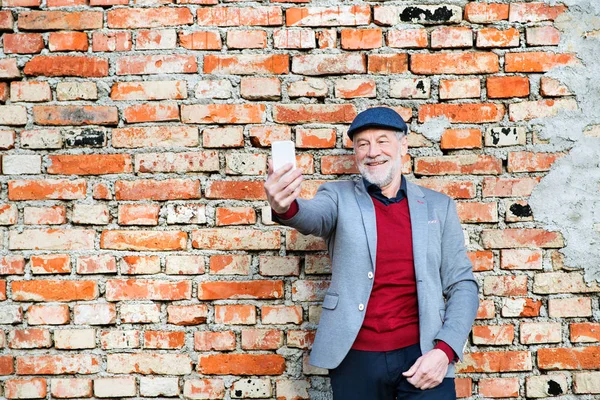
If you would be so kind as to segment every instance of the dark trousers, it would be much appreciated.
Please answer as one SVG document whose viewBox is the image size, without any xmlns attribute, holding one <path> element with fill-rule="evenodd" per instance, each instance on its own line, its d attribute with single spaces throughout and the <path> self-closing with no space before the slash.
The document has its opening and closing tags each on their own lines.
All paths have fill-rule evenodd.
<svg viewBox="0 0 600 400">
<path fill-rule="evenodd" d="M 378 352 L 351 350 L 339 366 L 329 371 L 333 393 L 333 400 L 456 400 L 454 378 L 445 378 L 441 384 L 434 388 L 425 390 L 418 389 L 408 382 L 401 374 L 408 370 L 421 355 L 420 346 L 417 344 L 406 348 L 385 352 Z"/>
</svg>

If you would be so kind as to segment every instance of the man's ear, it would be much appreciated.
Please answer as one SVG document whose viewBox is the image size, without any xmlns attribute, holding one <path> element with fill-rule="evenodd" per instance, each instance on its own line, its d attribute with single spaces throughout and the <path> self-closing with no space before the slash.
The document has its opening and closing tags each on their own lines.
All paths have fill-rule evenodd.
<svg viewBox="0 0 600 400">
<path fill-rule="evenodd" d="M 407 154 L 408 150 L 408 132 L 401 138 L 400 142 L 401 154 L 403 156 Z"/>
</svg>

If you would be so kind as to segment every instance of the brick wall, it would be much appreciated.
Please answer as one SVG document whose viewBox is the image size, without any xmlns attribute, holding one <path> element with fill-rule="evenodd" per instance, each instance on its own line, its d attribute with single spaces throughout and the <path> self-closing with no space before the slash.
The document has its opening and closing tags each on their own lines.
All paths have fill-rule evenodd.
<svg viewBox="0 0 600 400">
<path fill-rule="evenodd" d="M 544 144 L 528 121 L 578 107 L 574 95 L 560 82 L 543 76 L 552 67 L 577 63 L 576 54 L 557 51 L 561 33 L 553 23 L 567 8 L 531 2 L 424 1 L 425 6 L 352 1 L 336 6 L 306 0 L 254 3 L 207 0 L 4 0 L 0 12 L 0 146 L 2 153 L 0 204 L 0 388 L 5 398 L 174 397 L 196 399 L 264 398 L 284 400 L 330 398 L 325 372 L 306 363 L 330 269 L 322 241 L 272 224 L 262 189 L 271 140 L 294 139 L 305 178 L 302 197 L 311 197 L 323 181 L 350 178 L 356 172 L 345 130 L 358 111 L 381 103 L 396 108 L 411 125 L 410 150 L 403 169 L 410 179 L 456 198 L 481 292 L 481 307 L 456 387 L 460 397 L 534 398 L 565 394 L 584 400 L 600 392 L 600 357 L 597 285 L 586 286 L 581 273 L 564 266 L 558 250 L 565 244 L 560 233 L 545 230 L 532 216 L 527 197 L 563 152 L 533 151 L 531 145 Z M 439 116 L 448 119 L 441 130 Z"/>
</svg>

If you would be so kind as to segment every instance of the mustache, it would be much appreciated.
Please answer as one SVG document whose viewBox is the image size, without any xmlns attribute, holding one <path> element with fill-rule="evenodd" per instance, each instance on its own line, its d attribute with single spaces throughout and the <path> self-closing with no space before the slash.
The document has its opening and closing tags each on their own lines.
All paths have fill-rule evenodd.
<svg viewBox="0 0 600 400">
<path fill-rule="evenodd" d="M 390 161 L 391 159 L 391 157 L 381 156 L 380 157 L 372 158 L 366 157 L 362 160 L 362 164 L 377 162 Z"/>
</svg>

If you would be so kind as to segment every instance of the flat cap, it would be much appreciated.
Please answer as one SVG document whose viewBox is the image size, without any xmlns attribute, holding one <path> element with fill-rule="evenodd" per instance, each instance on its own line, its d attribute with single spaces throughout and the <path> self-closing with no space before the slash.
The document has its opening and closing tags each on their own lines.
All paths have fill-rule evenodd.
<svg viewBox="0 0 600 400">
<path fill-rule="evenodd" d="M 397 131 L 401 131 L 406 134 L 408 129 L 406 124 L 402 117 L 397 112 L 390 108 L 386 107 L 373 107 L 359 113 L 353 121 L 347 133 L 348 137 L 352 140 L 354 134 L 369 128 L 379 128 Z"/>
</svg>

